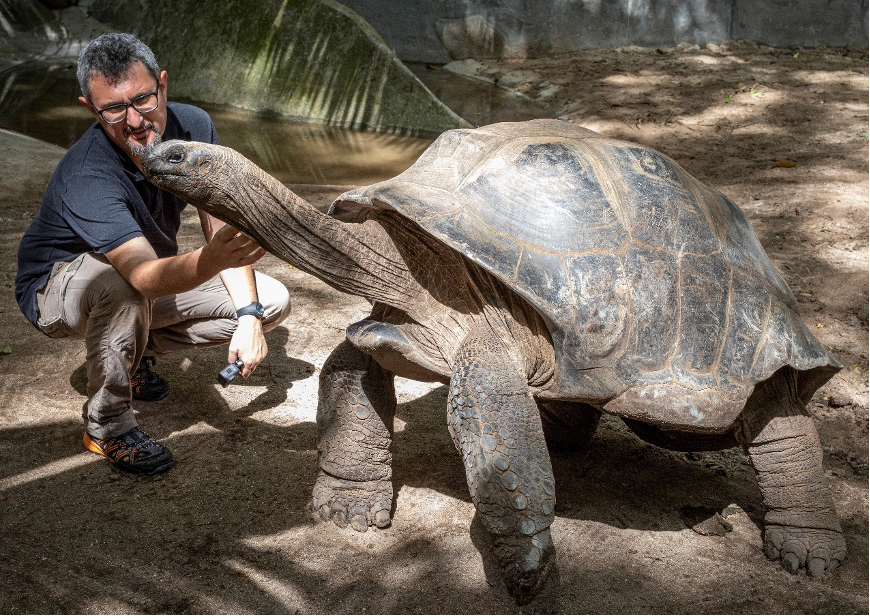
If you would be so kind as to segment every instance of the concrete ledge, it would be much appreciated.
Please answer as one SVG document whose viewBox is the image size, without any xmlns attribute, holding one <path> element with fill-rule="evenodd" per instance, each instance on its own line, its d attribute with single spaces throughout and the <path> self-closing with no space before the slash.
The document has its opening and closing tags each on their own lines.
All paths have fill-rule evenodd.
<svg viewBox="0 0 870 616">
<path fill-rule="evenodd" d="M 868 0 L 576 0 L 569 2 L 562 0 L 445 0 L 437 2 L 410 0 L 400 3 L 390 0 L 342 0 L 370 22 L 403 61 L 443 63 L 456 59 L 494 57 L 531 57 L 595 47 L 614 48 L 629 45 L 652 47 L 671 47 L 683 43 L 703 45 L 745 39 L 772 46 L 845 46 L 868 47 Z"/>
</svg>

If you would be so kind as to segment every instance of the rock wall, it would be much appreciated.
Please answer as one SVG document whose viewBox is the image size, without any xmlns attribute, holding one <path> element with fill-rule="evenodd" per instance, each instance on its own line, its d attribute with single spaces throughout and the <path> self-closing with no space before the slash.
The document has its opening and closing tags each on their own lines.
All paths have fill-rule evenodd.
<svg viewBox="0 0 870 616">
<path fill-rule="evenodd" d="M 367 19 L 403 60 L 442 63 L 457 59 L 491 57 L 531 57 L 547 53 L 558 53 L 593 47 L 613 48 L 628 45 L 655 47 L 672 47 L 680 43 L 703 44 L 745 39 L 773 46 L 868 46 L 868 0 L 404 0 L 341 0 Z"/>
<path fill-rule="evenodd" d="M 93 26 L 134 33 L 151 46 L 163 68 L 169 73 L 169 98 L 238 107 L 313 122 L 386 131 L 434 134 L 468 124 L 435 98 L 399 60 L 381 38 L 358 14 L 333 0 L 229 0 L 218 2 L 195 0 L 79 0 L 77 5 L 54 14 L 37 5 L 35 0 L 0 0 L 0 65 L 45 58 L 76 57 L 82 44 L 96 34 Z M 89 25 L 85 33 L 76 33 L 77 25 Z"/>
<path fill-rule="evenodd" d="M 394 55 L 377 33 L 357 14 L 333 0 L 245 0 L 209 2 L 198 0 L 94 0 L 87 8 L 97 20 L 136 34 L 149 44 L 170 74 L 170 96 L 273 113 L 296 118 L 350 127 L 436 133 L 465 123 L 433 96 Z"/>
</svg>

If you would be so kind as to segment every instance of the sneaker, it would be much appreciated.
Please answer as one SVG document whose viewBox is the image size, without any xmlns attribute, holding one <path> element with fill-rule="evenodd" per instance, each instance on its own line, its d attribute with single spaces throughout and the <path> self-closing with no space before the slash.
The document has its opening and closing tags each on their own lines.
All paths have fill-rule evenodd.
<svg viewBox="0 0 870 616">
<path fill-rule="evenodd" d="M 127 472 L 150 475 L 163 472 L 169 469 L 174 461 L 171 451 L 135 427 L 119 437 L 108 439 L 98 439 L 84 432 L 83 441 L 86 449 L 104 456 L 116 467 Z"/>
<path fill-rule="evenodd" d="M 134 400 L 145 401 L 157 401 L 162 399 L 167 395 L 169 388 L 168 383 L 163 379 L 151 371 L 151 366 L 156 365 L 156 358 L 149 356 L 143 356 L 138 367 L 131 380 L 132 396 Z"/>
</svg>

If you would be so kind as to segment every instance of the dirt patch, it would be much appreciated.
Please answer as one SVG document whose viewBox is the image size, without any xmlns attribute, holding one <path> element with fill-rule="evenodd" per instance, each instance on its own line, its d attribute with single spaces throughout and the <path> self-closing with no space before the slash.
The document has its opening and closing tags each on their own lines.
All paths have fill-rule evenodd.
<svg viewBox="0 0 870 616">
<path fill-rule="evenodd" d="M 57 613 L 246 612 L 256 613 L 365 612 L 463 613 L 864 613 L 868 611 L 868 224 L 867 57 L 854 50 L 784 50 L 739 44 L 703 49 L 591 51 L 535 60 L 485 63 L 481 76 L 502 79 L 563 117 L 605 134 L 654 146 L 743 206 L 768 252 L 795 292 L 805 321 L 846 367 L 816 394 L 810 406 L 825 448 L 825 465 L 851 552 L 841 569 L 820 579 L 789 575 L 761 553 L 761 501 L 751 469 L 741 451 L 680 455 L 639 442 L 617 419 L 605 418 L 587 455 L 553 455 L 559 501 L 553 532 L 558 551 L 558 568 L 540 597 L 521 610 L 510 601 L 467 492 L 461 463 L 445 426 L 445 388 L 400 380 L 394 461 L 397 501 L 393 526 L 363 534 L 313 522 L 306 512 L 316 468 L 314 413 L 318 370 L 348 323 L 365 316 L 367 306 L 267 256 L 260 268 L 285 282 L 293 295 L 294 314 L 268 337 L 271 354 L 253 377 L 224 391 L 214 383 L 226 353 L 219 349 L 162 358 L 157 369 L 172 385 L 167 400 L 137 406 L 140 424 L 173 448 L 178 462 L 165 476 L 144 480 L 115 471 L 80 447 L 84 351 L 81 343 L 52 341 L 35 331 L 18 312 L 12 292 L 17 242 L 39 205 L 41 192 L 62 150 L 0 131 L 0 235 L 0 348 L 12 351 L 0 356 L 0 458 L 1 574 L 0 611 Z M 190 248 L 199 243 L 194 215 L 187 214 L 181 242 Z M 304 190 L 321 204 L 340 190 Z"/>
</svg>

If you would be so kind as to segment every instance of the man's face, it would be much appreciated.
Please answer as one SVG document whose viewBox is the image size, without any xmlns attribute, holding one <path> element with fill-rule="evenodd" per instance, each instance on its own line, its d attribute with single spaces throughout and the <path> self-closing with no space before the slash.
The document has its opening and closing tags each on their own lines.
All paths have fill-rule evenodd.
<svg viewBox="0 0 870 616">
<path fill-rule="evenodd" d="M 101 74 L 93 74 L 90 79 L 90 101 L 83 97 L 79 98 L 80 102 L 89 109 L 111 140 L 126 153 L 137 165 L 146 146 L 160 141 L 166 126 L 167 111 L 166 106 L 167 73 L 162 70 L 158 83 L 141 62 L 135 61 L 124 77 L 117 84 L 110 84 Z M 139 97 L 152 93 L 159 88 L 157 109 L 146 113 L 140 113 L 133 106 L 128 106 L 126 119 L 114 124 L 108 124 L 96 111 L 114 105 L 130 102 Z"/>
</svg>

